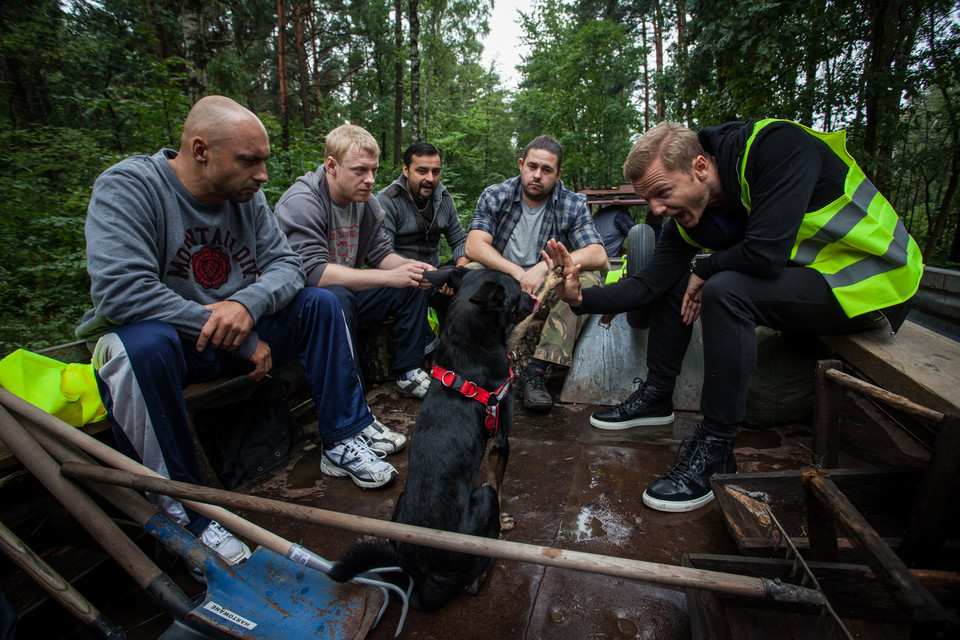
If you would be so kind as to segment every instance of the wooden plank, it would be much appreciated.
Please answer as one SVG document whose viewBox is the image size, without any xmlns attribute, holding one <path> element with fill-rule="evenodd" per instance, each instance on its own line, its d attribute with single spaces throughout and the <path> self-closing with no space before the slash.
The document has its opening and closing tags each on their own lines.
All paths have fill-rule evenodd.
<svg viewBox="0 0 960 640">
<path fill-rule="evenodd" d="M 899 550 L 900 556 L 908 565 L 935 568 L 938 557 L 956 521 L 956 507 L 960 498 L 960 415 L 948 414 L 944 419 L 938 432 L 933 450 Z"/>
<path fill-rule="evenodd" d="M 870 525 L 828 477 L 814 476 L 809 478 L 809 485 L 816 497 L 823 502 L 826 508 L 834 513 L 835 518 L 848 532 L 852 541 L 864 555 L 864 559 L 882 581 L 891 589 L 891 593 L 903 609 L 912 615 L 916 629 L 938 632 L 945 629 L 958 630 L 960 623 L 955 615 L 946 611 L 943 607 L 909 570 L 890 548 L 879 537 Z"/>
<path fill-rule="evenodd" d="M 944 413 L 960 413 L 960 343 L 907 320 L 896 336 L 890 336 L 887 328 L 861 334 L 821 336 L 821 341 L 861 371 L 879 386 L 904 396 L 922 405 Z"/>
<path fill-rule="evenodd" d="M 815 401 L 812 448 L 815 457 L 824 468 L 836 468 L 838 464 L 839 430 L 839 401 L 840 391 L 836 384 L 831 383 L 826 377 L 827 371 L 842 369 L 842 363 L 838 360 L 819 360 L 817 364 L 816 374 Z"/>
</svg>

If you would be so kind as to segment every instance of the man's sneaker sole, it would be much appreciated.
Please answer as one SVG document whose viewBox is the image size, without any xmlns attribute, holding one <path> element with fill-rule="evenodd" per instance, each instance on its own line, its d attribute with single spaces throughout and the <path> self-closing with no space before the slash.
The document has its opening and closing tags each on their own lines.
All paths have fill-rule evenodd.
<svg viewBox="0 0 960 640">
<path fill-rule="evenodd" d="M 714 494 L 712 490 L 699 498 L 683 501 L 665 500 L 656 498 L 652 496 L 646 491 L 643 493 L 642 498 L 644 504 L 654 510 L 665 512 L 672 512 L 676 513 L 693 511 L 702 507 L 714 500 Z"/>
<path fill-rule="evenodd" d="M 427 393 L 425 391 L 422 396 L 412 392 L 407 391 L 398 386 L 397 387 L 397 392 L 399 396 L 410 398 L 419 399 L 423 399 Z"/>
<path fill-rule="evenodd" d="M 590 418 L 590 424 L 598 429 L 609 430 L 620 430 L 640 426 L 652 426 L 673 424 L 674 420 L 674 413 L 671 412 L 668 416 L 651 416 L 622 421 L 618 421 L 614 422 L 601 420 L 592 415 Z"/>
<path fill-rule="evenodd" d="M 388 479 L 382 481 L 374 480 L 368 480 L 355 475 L 348 469 L 338 466 L 323 455 L 321 458 L 321 471 L 326 475 L 337 477 L 349 476 L 357 486 L 365 489 L 372 488 L 377 488 L 389 485 L 396 479 L 398 474 L 395 470 Z"/>
</svg>

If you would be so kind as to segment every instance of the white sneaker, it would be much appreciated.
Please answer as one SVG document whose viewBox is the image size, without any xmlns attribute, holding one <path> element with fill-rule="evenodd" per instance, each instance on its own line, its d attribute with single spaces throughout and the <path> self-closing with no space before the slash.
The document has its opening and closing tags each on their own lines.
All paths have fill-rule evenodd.
<svg viewBox="0 0 960 640">
<path fill-rule="evenodd" d="M 396 453 L 402 450 L 406 444 L 408 439 L 405 435 L 391 430 L 374 418 L 373 422 L 360 433 L 366 440 L 370 448 L 388 455 Z"/>
<path fill-rule="evenodd" d="M 410 377 L 405 379 L 401 378 L 397 378 L 397 387 L 399 395 L 409 397 L 420 399 L 424 398 L 431 383 L 431 378 L 423 369 L 418 367 L 410 372 Z"/>
<path fill-rule="evenodd" d="M 215 521 L 211 521 L 209 525 L 202 531 L 199 537 L 201 542 L 215 551 L 224 558 L 228 565 L 236 565 L 244 562 L 252 555 L 249 547 Z"/>
<path fill-rule="evenodd" d="M 333 447 L 322 452 L 321 465 L 321 470 L 324 474 L 336 477 L 349 476 L 360 488 L 377 488 L 388 484 L 395 480 L 398 474 L 393 466 L 381 460 L 378 452 L 370 448 L 363 434 L 358 434 L 352 438 L 339 442 Z"/>
</svg>

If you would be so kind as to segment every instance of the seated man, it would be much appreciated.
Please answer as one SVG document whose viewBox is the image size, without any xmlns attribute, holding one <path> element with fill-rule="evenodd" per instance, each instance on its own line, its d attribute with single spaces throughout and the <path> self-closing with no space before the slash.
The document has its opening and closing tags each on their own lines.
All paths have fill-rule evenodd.
<svg viewBox="0 0 960 640">
<path fill-rule="evenodd" d="M 259 189 L 267 179 L 265 161 L 269 154 L 268 135 L 256 115 L 226 97 L 208 96 L 195 103 L 184 122 L 180 151 L 164 149 L 151 156 L 133 156 L 113 166 L 98 178 L 92 190 L 85 230 L 93 309 L 86 313 L 76 333 L 82 339 L 97 340 L 93 358 L 98 384 L 120 450 L 165 477 L 199 485 L 203 479 L 188 423 L 182 389 L 191 383 L 244 373 L 258 381 L 276 364 L 298 358 L 306 370 L 308 385 L 318 410 L 324 474 L 350 477 L 361 487 L 380 487 L 394 480 L 398 473 L 370 448 L 370 442 L 385 454 L 401 449 L 407 438 L 384 429 L 369 412 L 357 377 L 340 306 L 333 294 L 303 287 L 303 272 Z M 155 504 L 233 564 L 247 559 L 250 549 L 223 528 L 166 496 L 150 495 Z"/>
<path fill-rule="evenodd" d="M 575 258 L 557 243 L 549 243 L 552 260 L 564 265 L 565 278 L 557 292 L 580 313 L 617 313 L 652 305 L 652 319 L 647 345 L 648 378 L 620 405 L 595 412 L 589 421 L 597 428 L 617 430 L 636 426 L 668 424 L 674 420 L 672 394 L 691 337 L 693 321 L 701 317 L 704 374 L 701 401 L 702 422 L 682 445 L 671 468 L 646 488 L 642 501 L 653 510 L 682 513 L 702 507 L 714 499 L 709 480 L 714 473 L 735 473 L 734 441 L 745 412 L 748 383 L 755 364 L 757 325 L 812 335 L 854 333 L 884 326 L 899 330 L 924 270 L 919 249 L 892 208 L 846 151 L 844 133 L 820 133 L 788 120 L 730 122 L 695 133 L 679 124 L 661 123 L 638 139 L 624 162 L 624 175 L 656 215 L 667 218 L 654 253 L 637 273 L 608 287 L 581 290 Z M 703 249 L 714 251 L 708 257 L 693 259 Z"/>
<path fill-rule="evenodd" d="M 561 181 L 563 149 L 553 137 L 539 136 L 526 146 L 519 161 L 520 175 L 485 189 L 481 195 L 468 234 L 465 252 L 470 260 L 514 276 L 528 293 L 535 294 L 547 274 L 548 263 L 540 259 L 549 239 L 555 238 L 569 248 L 576 262 L 582 265 L 584 287 L 597 285 L 600 281 L 594 270 L 605 269 L 607 257 L 588 210 L 585 196 L 564 189 Z M 576 340 L 585 318 L 577 318 L 566 302 L 560 301 L 551 308 L 541 334 L 541 339 L 532 359 L 520 376 L 518 384 L 525 408 L 532 410 L 548 410 L 553 404 L 546 387 L 545 369 L 548 363 L 569 367 Z"/>
<path fill-rule="evenodd" d="M 617 206 L 609 205 L 600 209 L 593 217 L 594 224 L 597 231 L 602 237 L 605 251 L 609 258 L 617 258 L 623 254 L 623 243 L 635 223 L 627 211 Z"/>
<path fill-rule="evenodd" d="M 457 266 L 465 265 L 469 260 L 463 255 L 467 234 L 461 225 L 453 199 L 443 184 L 439 181 L 442 164 L 441 152 L 434 146 L 424 142 L 416 142 L 404 151 L 402 173 L 392 184 L 378 193 L 376 197 L 384 212 L 384 228 L 394 247 L 394 251 L 402 256 L 431 264 L 435 268 L 440 266 L 439 244 L 441 233 L 445 236 Z"/>
<path fill-rule="evenodd" d="M 405 258 L 393 252 L 391 242 L 384 230 L 384 215 L 377 200 L 370 197 L 379 166 L 379 146 L 367 131 L 356 125 L 341 125 L 326 135 L 326 161 L 318 170 L 301 176 L 282 196 L 276 206 L 276 214 L 291 246 L 302 257 L 308 285 L 324 288 L 336 295 L 344 311 L 352 343 L 356 345 L 356 329 L 393 317 L 392 331 L 395 349 L 392 367 L 397 375 L 397 390 L 400 395 L 423 399 L 430 384 L 430 377 L 421 367 L 424 357 L 427 333 L 426 323 L 428 282 L 421 274 L 434 268 L 426 263 Z M 360 269 L 365 262 L 371 269 Z"/>
</svg>

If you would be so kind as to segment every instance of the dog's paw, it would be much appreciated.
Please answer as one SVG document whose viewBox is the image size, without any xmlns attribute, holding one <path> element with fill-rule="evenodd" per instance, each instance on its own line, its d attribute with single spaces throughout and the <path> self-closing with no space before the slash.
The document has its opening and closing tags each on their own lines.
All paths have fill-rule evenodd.
<svg viewBox="0 0 960 640">
<path fill-rule="evenodd" d="M 501 532 L 512 530 L 515 526 L 515 519 L 513 515 L 505 512 L 501 512 L 500 517 L 501 528 Z"/>
</svg>

